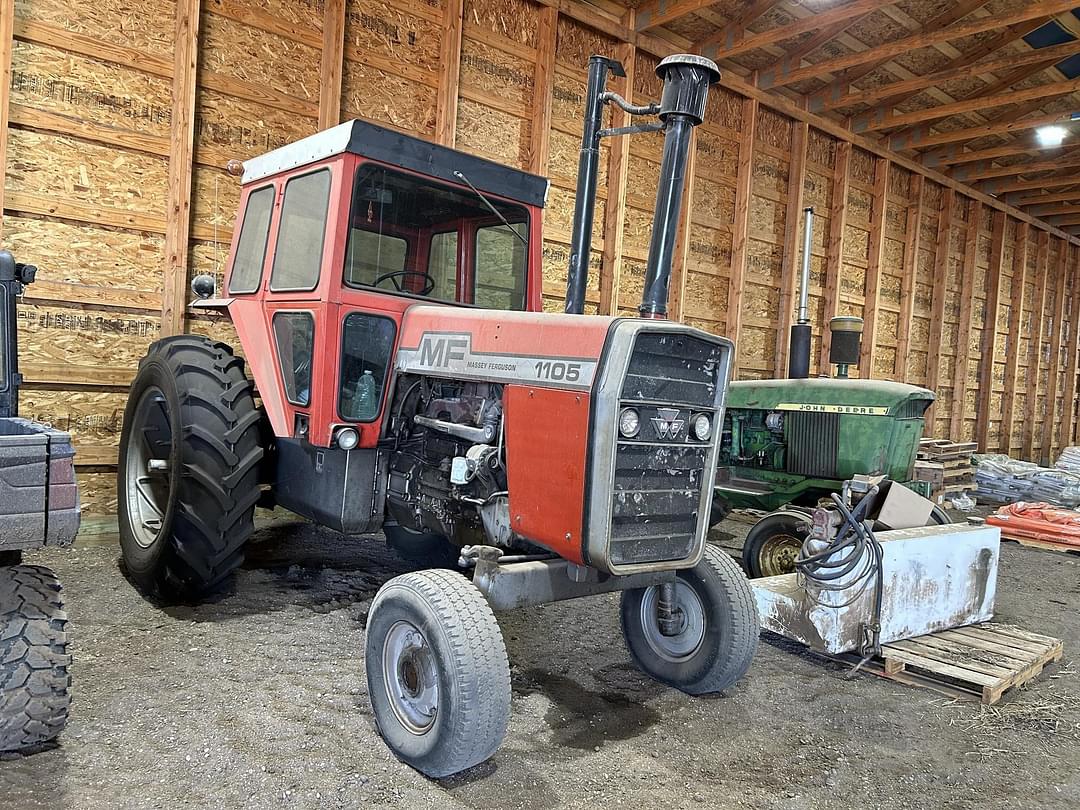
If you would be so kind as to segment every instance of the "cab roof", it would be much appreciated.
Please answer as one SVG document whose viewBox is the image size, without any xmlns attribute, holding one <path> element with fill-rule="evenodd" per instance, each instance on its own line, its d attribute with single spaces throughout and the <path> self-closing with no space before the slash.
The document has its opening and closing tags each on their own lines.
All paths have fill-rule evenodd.
<svg viewBox="0 0 1080 810">
<path fill-rule="evenodd" d="M 465 185 L 452 173 L 459 171 L 480 190 L 532 206 L 544 207 L 549 185 L 548 179 L 363 121 L 354 119 L 244 162 L 242 181 L 244 185 L 343 153 L 349 153 L 459 185 Z"/>
</svg>

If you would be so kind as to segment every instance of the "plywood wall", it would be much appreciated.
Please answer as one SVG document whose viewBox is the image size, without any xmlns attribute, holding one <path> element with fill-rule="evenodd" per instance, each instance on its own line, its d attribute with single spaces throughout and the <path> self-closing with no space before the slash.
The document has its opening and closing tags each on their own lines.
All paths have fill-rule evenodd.
<svg viewBox="0 0 1080 810">
<path fill-rule="evenodd" d="M 115 457 L 126 393 L 140 356 L 159 333 L 181 329 L 235 342 L 230 324 L 169 306 L 167 298 L 197 272 L 221 274 L 228 250 L 239 187 L 224 166 L 312 133 L 323 123 L 358 117 L 551 177 L 552 187 L 545 219 L 543 298 L 545 310 L 562 308 L 588 56 L 598 53 L 621 60 L 629 75 L 610 86 L 641 104 L 658 98 L 657 55 L 633 44 L 632 15 L 602 0 L 593 9 L 543 0 L 319 0 L 0 0 L 3 63 L 10 60 L 10 82 L 0 89 L 3 169 L 1 244 L 42 269 L 19 309 L 27 415 L 73 431 L 86 511 L 103 514 L 115 509 Z M 671 291 L 671 316 L 736 341 L 739 378 L 782 375 L 802 242 L 802 206 L 814 207 L 810 294 L 814 372 L 826 370 L 828 317 L 841 313 L 866 317 L 873 342 L 857 374 L 927 385 L 939 394 L 927 432 L 1046 461 L 1074 439 L 1079 307 L 1076 246 L 878 153 L 865 150 L 826 125 L 726 86 L 714 88 L 695 146 Z M 634 314 L 644 276 L 663 138 L 652 135 L 604 142 L 586 304 L 587 312 Z M 192 34 L 198 59 L 187 60 L 181 44 Z M 197 29 L 178 30 L 177 20 L 197 20 Z M 190 175 L 190 197 L 174 181 Z M 609 125 L 629 123 L 616 111 Z M 168 270 L 179 256 L 181 277 Z"/>
</svg>

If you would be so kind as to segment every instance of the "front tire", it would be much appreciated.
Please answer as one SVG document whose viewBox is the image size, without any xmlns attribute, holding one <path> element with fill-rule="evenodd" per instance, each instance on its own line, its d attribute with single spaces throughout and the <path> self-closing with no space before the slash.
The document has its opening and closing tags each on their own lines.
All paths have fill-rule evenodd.
<svg viewBox="0 0 1080 810">
<path fill-rule="evenodd" d="M 675 583 L 675 600 L 682 622 L 675 635 L 667 636 L 660 631 L 656 610 L 660 585 L 624 592 L 621 601 L 621 622 L 624 639 L 637 666 L 656 680 L 692 695 L 715 693 L 730 687 L 747 672 L 757 648 L 760 628 L 756 603 L 747 578 L 731 557 L 714 547 L 707 546 L 701 562 L 693 568 L 679 571 Z"/>
<path fill-rule="evenodd" d="M 436 778 L 452 775 L 487 760 L 501 744 L 508 726 L 511 694 L 509 665 L 504 642 L 493 612 L 479 590 L 469 580 L 446 570 L 428 570 L 399 575 L 382 586 L 371 604 L 367 625 L 366 666 L 369 694 L 378 731 L 396 756 L 425 775 Z"/>
<path fill-rule="evenodd" d="M 214 589 L 233 573 L 243 560 L 243 546 L 253 531 L 253 512 L 259 496 L 258 466 L 263 454 L 260 438 L 260 414 L 255 408 L 252 383 L 245 377 L 243 360 L 234 356 L 229 346 L 195 335 L 169 337 L 154 343 L 141 363 L 129 394 L 119 452 L 118 499 L 121 548 L 128 573 L 140 588 L 167 599 L 194 599 Z"/>
<path fill-rule="evenodd" d="M 64 727 L 69 713 L 71 680 L 67 670 L 72 659 L 68 653 L 67 618 L 62 599 L 60 582 L 51 570 L 42 566 L 18 565 L 0 568 L 0 751 L 16 751 L 51 741 L 58 736 Z"/>
</svg>

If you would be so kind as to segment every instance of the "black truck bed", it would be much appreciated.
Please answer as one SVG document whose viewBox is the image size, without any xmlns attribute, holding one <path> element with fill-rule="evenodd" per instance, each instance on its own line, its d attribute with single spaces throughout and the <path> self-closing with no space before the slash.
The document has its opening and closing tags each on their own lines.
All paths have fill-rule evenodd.
<svg viewBox="0 0 1080 810">
<path fill-rule="evenodd" d="M 0 417 L 0 551 L 30 549 L 45 545 L 62 546 L 70 544 L 78 531 L 80 520 L 79 500 L 73 464 L 74 452 L 69 434 L 28 420 L 15 417 Z"/>
</svg>

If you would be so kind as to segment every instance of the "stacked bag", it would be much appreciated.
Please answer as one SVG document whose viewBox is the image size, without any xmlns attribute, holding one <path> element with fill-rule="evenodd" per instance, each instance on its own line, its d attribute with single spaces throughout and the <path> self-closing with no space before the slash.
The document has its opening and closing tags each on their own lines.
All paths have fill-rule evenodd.
<svg viewBox="0 0 1080 810">
<path fill-rule="evenodd" d="M 1019 461 L 1002 454 L 976 454 L 971 458 L 976 467 L 975 477 L 977 488 L 976 494 L 981 502 L 998 503 L 1012 503 L 1020 501 L 1035 501 L 1072 509 L 1080 505 L 1080 447 L 1070 447 L 1065 449 L 1054 468 L 1046 468 L 1030 462 Z"/>
</svg>

